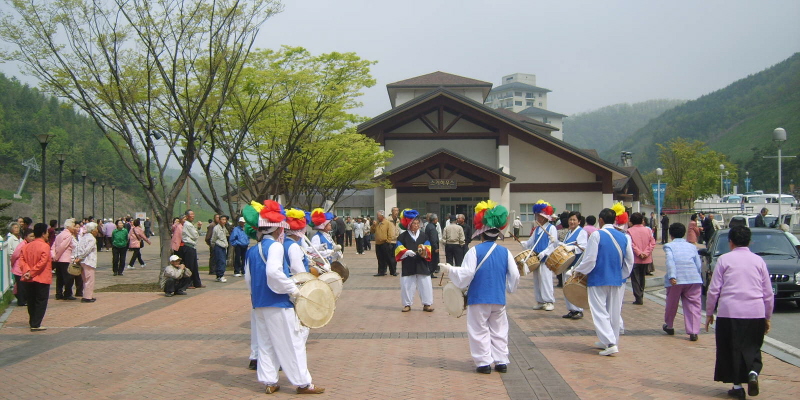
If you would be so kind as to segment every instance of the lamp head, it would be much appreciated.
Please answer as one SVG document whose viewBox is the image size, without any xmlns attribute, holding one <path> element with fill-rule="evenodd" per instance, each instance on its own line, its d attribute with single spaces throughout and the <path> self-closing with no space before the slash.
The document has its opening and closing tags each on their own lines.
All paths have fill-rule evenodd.
<svg viewBox="0 0 800 400">
<path fill-rule="evenodd" d="M 724 164 L 720 164 L 720 170 L 724 170 L 725 168 Z"/>
<path fill-rule="evenodd" d="M 773 132 L 773 141 L 780 142 L 786 141 L 787 136 L 786 135 L 786 131 L 782 128 L 776 128 Z"/>
<path fill-rule="evenodd" d="M 656 171 L 656 175 L 658 176 L 662 176 L 663 174 L 663 169 L 661 168 L 657 168 Z"/>
<path fill-rule="evenodd" d="M 55 155 L 57 160 L 62 163 L 66 160 L 67 156 L 66 153 L 58 153 Z"/>
<path fill-rule="evenodd" d="M 81 174 L 82 177 L 85 178 L 86 178 L 88 174 L 87 173 L 86 171 L 82 171 Z"/>
<path fill-rule="evenodd" d="M 46 145 L 55 135 L 43 133 L 39 134 L 34 135 L 41 145 Z"/>
</svg>

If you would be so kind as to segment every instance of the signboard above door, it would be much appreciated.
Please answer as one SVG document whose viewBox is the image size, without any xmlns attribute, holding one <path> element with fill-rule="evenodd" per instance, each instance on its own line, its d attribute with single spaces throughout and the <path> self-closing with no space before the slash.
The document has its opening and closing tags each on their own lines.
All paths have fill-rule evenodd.
<svg viewBox="0 0 800 400">
<path fill-rule="evenodd" d="M 448 190 L 457 189 L 457 181 L 454 179 L 431 179 L 428 184 L 428 188 L 434 190 Z"/>
</svg>

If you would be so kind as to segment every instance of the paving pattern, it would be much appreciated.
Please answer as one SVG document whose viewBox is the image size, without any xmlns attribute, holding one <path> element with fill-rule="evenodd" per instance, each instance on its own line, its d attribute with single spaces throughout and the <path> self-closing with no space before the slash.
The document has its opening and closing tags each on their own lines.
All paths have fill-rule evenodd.
<svg viewBox="0 0 800 400">
<path fill-rule="evenodd" d="M 713 334 L 701 334 L 699 342 L 689 342 L 682 333 L 682 320 L 675 321 L 676 336 L 666 336 L 660 330 L 663 307 L 647 300 L 644 306 L 631 306 L 630 291 L 623 310 L 626 330 L 616 357 L 600 357 L 591 346 L 595 339 L 590 313 L 576 321 L 559 318 L 565 311 L 559 289 L 555 312 L 534 311 L 531 277 L 522 279 L 519 291 L 509 297 L 511 363 L 507 374 L 476 375 L 469 353 L 465 318 L 450 318 L 442 306 L 438 278 L 434 283 L 435 313 L 422 313 L 418 298 L 410 313 L 401 313 L 398 277 L 373 277 L 377 267 L 372 251 L 360 256 L 346 248 L 346 261 L 351 272 L 332 321 L 322 329 L 312 330 L 308 342 L 309 365 L 315 384 L 327 388 L 325 397 L 353 399 L 605 399 L 616 398 L 657 399 L 725 398 L 726 385 L 712 381 L 714 357 Z M 66 397 L 94 399 L 264 398 L 263 388 L 246 368 L 249 351 L 249 297 L 243 279 L 230 276 L 227 284 L 205 279 L 206 288 L 191 290 L 188 296 L 165 297 L 159 293 L 96 293 L 96 304 L 50 300 L 44 324 L 49 330 L 37 333 L 28 332 L 26 309 L 13 309 L 0 332 L 0 398 L 19 399 Z M 800 389 L 800 369 L 765 354 L 761 397 L 771 399 L 794 398 Z M 122 277 L 110 276 L 110 253 L 100 253 L 98 288 L 118 283 L 153 283 L 158 276 L 155 245 L 144 249 L 148 268 L 129 271 Z M 272 398 L 296 398 L 288 381 L 281 375 L 281 390 Z M 207 252 L 200 252 L 200 260 L 207 260 Z M 36 378 L 24 379 L 33 370 Z"/>
</svg>

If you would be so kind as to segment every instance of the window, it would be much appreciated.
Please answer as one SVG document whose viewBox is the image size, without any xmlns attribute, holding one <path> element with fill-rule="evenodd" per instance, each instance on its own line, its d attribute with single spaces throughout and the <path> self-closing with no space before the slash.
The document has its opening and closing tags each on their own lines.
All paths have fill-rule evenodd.
<svg viewBox="0 0 800 400">
<path fill-rule="evenodd" d="M 534 106 L 534 101 L 526 101 L 526 106 L 530 106 L 528 107 Z"/>
<path fill-rule="evenodd" d="M 533 212 L 533 208 L 534 204 L 527 203 L 529 204 L 520 204 L 520 221 L 525 222 L 535 222 L 535 215 Z"/>
<path fill-rule="evenodd" d="M 542 97 L 542 93 L 538 93 L 538 97 L 541 98 Z"/>
<path fill-rule="evenodd" d="M 368 207 L 360 209 L 362 210 L 362 215 L 365 216 L 375 216 L 374 207 Z"/>
<path fill-rule="evenodd" d="M 539 107 L 542 107 L 542 104 L 544 103 L 540 102 L 538 103 Z"/>
<path fill-rule="evenodd" d="M 574 211 L 581 212 L 581 203 L 566 203 L 566 211 Z"/>
<path fill-rule="evenodd" d="M 340 208 L 336 208 L 335 213 L 336 215 L 341 217 L 350 216 L 351 214 L 351 208 L 349 207 L 342 207 Z"/>
<path fill-rule="evenodd" d="M 514 95 L 518 97 L 522 97 L 522 92 L 515 92 Z"/>
<path fill-rule="evenodd" d="M 532 93 L 525 93 L 525 97 L 528 98 L 533 98 L 534 96 L 534 94 Z"/>
<path fill-rule="evenodd" d="M 542 122 L 546 123 L 550 123 L 549 119 L 547 117 L 543 117 L 543 121 Z"/>
<path fill-rule="evenodd" d="M 516 101 L 514 102 L 516 106 L 522 106 L 522 101 Z"/>
</svg>

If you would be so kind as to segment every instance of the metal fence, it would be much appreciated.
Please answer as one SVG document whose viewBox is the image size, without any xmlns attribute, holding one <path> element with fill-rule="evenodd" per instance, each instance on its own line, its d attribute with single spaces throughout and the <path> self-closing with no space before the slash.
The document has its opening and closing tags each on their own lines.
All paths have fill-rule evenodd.
<svg viewBox="0 0 800 400">
<path fill-rule="evenodd" d="M 0 235 L 0 298 L 9 289 L 10 289 L 13 284 L 13 279 L 10 262 L 6 258 L 10 258 L 10 254 L 7 255 L 4 249 L 5 240 Z"/>
</svg>

